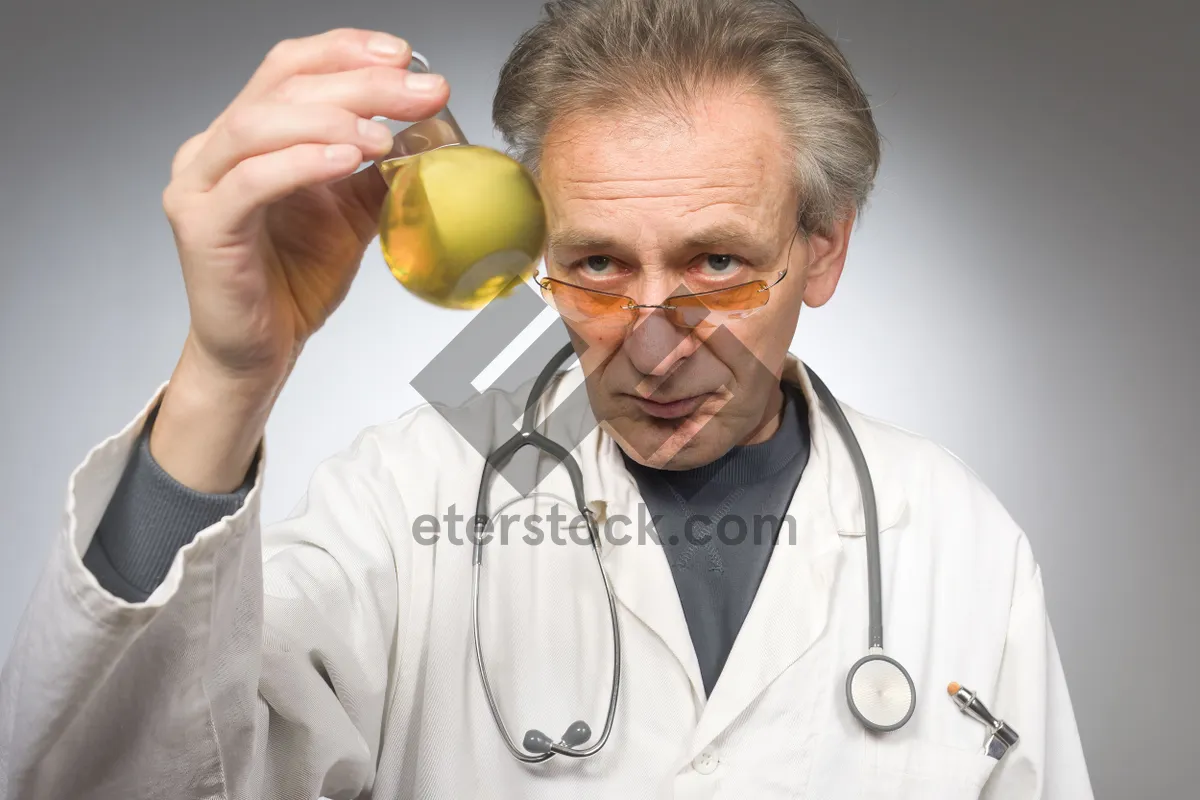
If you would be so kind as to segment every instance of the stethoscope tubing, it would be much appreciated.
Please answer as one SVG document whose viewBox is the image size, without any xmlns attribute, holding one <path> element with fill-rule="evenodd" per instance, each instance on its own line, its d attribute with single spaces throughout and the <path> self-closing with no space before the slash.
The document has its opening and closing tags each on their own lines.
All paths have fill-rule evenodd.
<svg viewBox="0 0 1200 800">
<path fill-rule="evenodd" d="M 840 405 L 826 385 L 812 369 L 805 365 L 808 376 L 821 403 L 826 409 L 848 452 L 856 473 L 864 516 L 867 558 L 869 607 L 869 649 L 883 648 L 882 593 L 880 546 L 876 499 L 870 471 L 860 445 Z"/>
<path fill-rule="evenodd" d="M 489 709 L 510 753 L 523 763 L 541 763 L 556 755 L 583 759 L 600 751 L 609 738 L 615 719 L 621 679 L 621 637 L 615 595 L 602 559 L 600 537 L 595 517 L 585 502 L 581 468 L 568 450 L 536 430 L 537 407 L 551 380 L 574 352 L 573 344 L 567 343 L 548 362 L 535 380 L 526 402 L 521 429 L 487 456 L 481 477 L 474 526 L 475 535 L 472 562 L 472 632 L 477 665 Z M 551 744 L 545 753 L 527 752 L 516 745 L 502 718 L 487 672 L 479 629 L 481 577 L 486 528 L 490 522 L 488 493 L 493 475 L 519 450 L 526 446 L 533 446 L 550 455 L 565 466 L 569 474 L 577 507 L 587 521 L 593 553 L 604 584 L 607 600 L 613 643 L 612 683 L 604 726 L 597 741 L 587 749 L 577 749 L 561 742 Z M 881 571 L 878 519 L 874 486 L 864 454 L 847 418 L 833 394 L 814 371 L 805 364 L 806 372 L 821 404 L 826 410 L 848 452 L 857 476 L 863 510 L 867 556 L 869 608 L 868 632 L 869 652 L 894 664 L 911 684 L 911 679 L 898 663 L 882 655 L 883 637 Z M 870 728 L 888 731 L 905 723 L 913 710 L 897 725 L 881 728 L 858 712 L 847 688 L 851 710 Z"/>
<path fill-rule="evenodd" d="M 538 402 L 561 365 L 574 353 L 573 347 L 569 342 L 556 353 L 535 380 L 526 403 L 521 429 L 486 458 L 481 478 L 475 517 L 472 568 L 472 633 L 477 665 L 489 709 L 509 751 L 517 759 L 525 763 L 541 763 L 557 754 L 574 758 L 586 758 L 600 751 L 609 739 L 615 720 L 621 679 L 621 636 L 615 595 L 602 559 L 600 536 L 595 516 L 587 506 L 583 494 L 582 472 L 575 458 L 562 446 L 535 430 Z M 597 741 L 588 748 L 579 749 L 555 742 L 546 753 L 530 753 L 518 748 L 504 722 L 488 678 L 479 629 L 481 575 L 486 528 L 490 521 L 488 510 L 488 490 L 493 475 L 519 450 L 526 446 L 534 446 L 558 460 L 567 469 L 578 509 L 586 520 L 592 549 L 605 588 L 613 645 L 613 660 L 610 696 L 605 721 Z"/>
</svg>

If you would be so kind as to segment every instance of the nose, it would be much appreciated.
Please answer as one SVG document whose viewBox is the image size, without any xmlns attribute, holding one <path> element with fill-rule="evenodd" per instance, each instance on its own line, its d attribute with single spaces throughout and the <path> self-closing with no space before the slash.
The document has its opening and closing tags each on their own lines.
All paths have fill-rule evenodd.
<svg viewBox="0 0 1200 800">
<path fill-rule="evenodd" d="M 639 318 L 624 340 L 623 347 L 631 363 L 638 372 L 646 376 L 663 376 L 669 374 L 684 359 L 694 353 L 698 345 L 691 331 L 675 326 L 662 309 L 640 309 Z"/>
</svg>

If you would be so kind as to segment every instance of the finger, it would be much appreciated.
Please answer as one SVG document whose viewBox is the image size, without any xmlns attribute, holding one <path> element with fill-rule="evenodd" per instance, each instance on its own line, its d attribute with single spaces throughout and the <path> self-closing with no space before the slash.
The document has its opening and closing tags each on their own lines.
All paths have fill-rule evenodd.
<svg viewBox="0 0 1200 800">
<path fill-rule="evenodd" d="M 241 161 L 298 144 L 352 144 L 374 159 L 385 156 L 393 146 L 393 134 L 383 123 L 360 117 L 345 109 L 334 106 L 262 103 L 244 107 L 231 114 L 222 125 L 210 135 L 204 145 L 178 178 L 180 182 L 193 190 L 208 191 Z"/>
<path fill-rule="evenodd" d="M 202 148 L 210 135 L 209 131 L 204 131 L 189 138 L 179 147 L 172 161 L 170 174 L 172 179 L 180 175 L 190 164 Z"/>
<path fill-rule="evenodd" d="M 443 76 L 382 67 L 369 67 L 340 73 L 295 76 L 280 86 L 272 95 L 275 100 L 300 105 L 304 104 L 331 105 L 342 107 L 361 117 L 383 116 L 395 120 L 420 120 L 433 116 L 448 103 L 449 87 Z"/>
<path fill-rule="evenodd" d="M 280 199 L 303 187 L 331 181 L 348 176 L 358 168 L 363 159 L 361 149 L 351 144 L 336 144 L 328 145 L 304 143 L 256 156 L 240 162 L 222 178 L 208 195 L 221 215 L 229 222 L 248 218 L 254 211 Z"/>
<path fill-rule="evenodd" d="M 411 48 L 406 41 L 385 32 L 346 28 L 341 28 L 313 36 L 283 40 L 273 47 L 242 90 L 218 120 L 235 107 L 258 101 L 273 91 L 282 83 L 295 75 L 339 72 L 371 66 L 407 67 L 411 59 Z"/>
</svg>

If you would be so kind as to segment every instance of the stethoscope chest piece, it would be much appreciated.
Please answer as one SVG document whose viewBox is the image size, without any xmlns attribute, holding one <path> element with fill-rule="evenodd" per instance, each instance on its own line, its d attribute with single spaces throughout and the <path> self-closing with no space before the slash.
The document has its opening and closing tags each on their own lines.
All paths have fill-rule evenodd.
<svg viewBox="0 0 1200 800">
<path fill-rule="evenodd" d="M 893 731 L 903 726 L 911 717 L 915 708 L 916 698 L 915 685 L 904 667 L 877 648 L 872 647 L 872 651 L 855 663 L 848 673 L 846 684 L 847 699 L 851 712 L 869 730 L 880 732 Z"/>
</svg>

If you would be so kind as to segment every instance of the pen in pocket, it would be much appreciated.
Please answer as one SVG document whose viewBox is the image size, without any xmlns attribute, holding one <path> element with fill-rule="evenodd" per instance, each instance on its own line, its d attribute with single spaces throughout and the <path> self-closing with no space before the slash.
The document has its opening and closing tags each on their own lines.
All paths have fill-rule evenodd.
<svg viewBox="0 0 1200 800">
<path fill-rule="evenodd" d="M 1002 720 L 995 718 L 987 708 L 977 697 L 975 693 L 953 681 L 948 687 L 948 692 L 961 711 L 985 725 L 988 731 L 988 737 L 984 745 L 984 754 L 997 760 L 1001 759 L 1010 748 L 1018 743 L 1019 737 L 1016 731 Z"/>
</svg>

